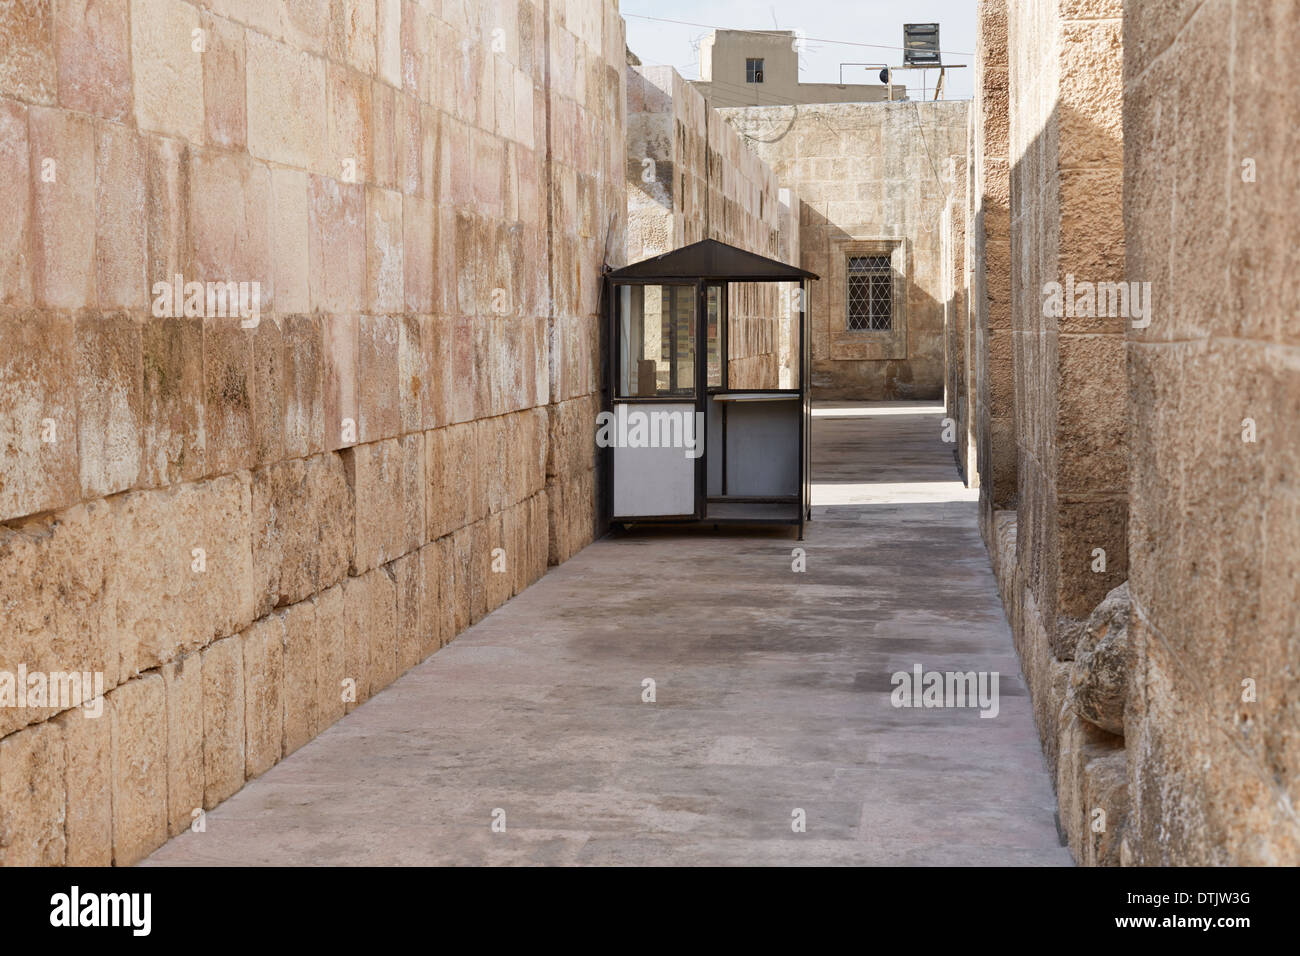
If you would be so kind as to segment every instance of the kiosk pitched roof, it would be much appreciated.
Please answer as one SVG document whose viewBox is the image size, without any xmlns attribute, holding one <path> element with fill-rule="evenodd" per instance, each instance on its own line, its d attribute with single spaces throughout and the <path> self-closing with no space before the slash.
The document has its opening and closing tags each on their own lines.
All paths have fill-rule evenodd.
<svg viewBox="0 0 1300 956">
<path fill-rule="evenodd" d="M 672 251 L 634 263 L 612 271 L 608 277 L 614 280 L 627 279 L 714 279 L 730 281 L 790 281 L 804 279 L 820 279 L 815 273 L 770 258 L 746 251 L 714 239 L 705 239 Z"/>
</svg>

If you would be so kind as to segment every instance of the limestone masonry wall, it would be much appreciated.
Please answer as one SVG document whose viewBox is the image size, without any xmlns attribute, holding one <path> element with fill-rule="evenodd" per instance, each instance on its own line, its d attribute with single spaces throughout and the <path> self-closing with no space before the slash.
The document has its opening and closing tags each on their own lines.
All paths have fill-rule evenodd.
<svg viewBox="0 0 1300 956">
<path fill-rule="evenodd" d="M 1300 503 L 1294 477 L 1300 458 L 1300 368 L 1295 317 L 1300 284 L 1288 262 L 1300 239 L 1292 198 L 1300 192 L 1295 91 L 1275 80 L 1300 51 L 1300 9 L 1290 2 L 1150 4 L 1117 0 L 983 1 L 981 5 L 971 149 L 974 169 L 971 299 L 976 314 L 977 473 L 983 530 L 1029 688 L 1042 744 L 1055 779 L 1062 827 L 1077 861 L 1086 864 L 1295 864 L 1300 861 L 1297 639 L 1300 633 Z M 1150 283 L 1144 310 L 1060 312 L 1047 307 L 1051 282 L 1067 285 L 1072 281 Z M 1006 402 L 1007 359 L 1000 344 L 1003 251 L 1009 244 L 1013 402 Z M 1003 113 L 1010 131 L 1009 239 L 1002 239 L 1000 182 Z M 1005 36 L 1009 75 L 1001 78 L 998 63 Z M 1016 447 L 1016 472 L 1007 471 L 1008 441 Z M 1015 408 L 1010 438 L 1002 413 Z"/>
<path fill-rule="evenodd" d="M 863 103 L 736 108 L 718 111 L 772 168 L 780 181 L 796 189 L 800 199 L 800 265 L 822 277 L 813 287 L 811 307 L 814 397 L 830 399 L 942 398 L 944 386 L 944 285 L 941 219 L 953 185 L 954 161 L 965 157 L 967 102 L 943 102 Z M 847 254 L 864 254 L 856 242 L 902 241 L 894 267 L 895 286 L 904 302 L 891 332 L 846 330 L 845 265 Z"/>
<path fill-rule="evenodd" d="M 799 263 L 798 197 L 781 188 L 775 173 L 708 104 L 701 93 L 669 66 L 627 66 L 628 100 L 627 181 L 628 211 L 627 257 L 632 263 L 709 237 L 783 262 Z M 797 327 L 790 320 L 791 296 L 775 284 L 733 283 L 729 303 L 729 384 L 738 388 L 775 388 L 791 375 L 790 358 L 797 350 Z"/>
<path fill-rule="evenodd" d="M 993 508 L 1012 504 L 1002 462 L 1007 435 L 995 412 L 1005 407 L 1006 369 L 995 296 L 986 299 L 984 367 L 978 390 L 987 404 L 980 416 L 984 462 L 995 482 L 983 499 L 985 530 L 1002 583 L 1045 754 L 1057 785 L 1062 825 L 1080 862 L 1116 862 L 1124 819 L 1123 797 L 1105 789 L 1115 762 L 1123 763 L 1123 739 L 1081 718 L 1066 701 L 1092 611 L 1126 576 L 1127 465 L 1124 333 L 1128 316 L 1061 313 L 1046 306 L 1049 285 L 1125 280 L 1121 193 L 1123 155 L 1121 78 L 1122 32 L 1119 0 L 1054 0 L 1042 3 L 1010 3 L 1007 10 L 1011 355 L 1016 459 L 1014 531 L 989 518 Z M 981 118 L 985 156 L 993 151 L 995 164 L 985 170 L 997 180 L 1001 129 L 992 115 L 1001 96 L 996 68 L 1003 26 L 1000 7 L 981 7 Z M 1101 798 L 1083 803 L 1083 792 L 1110 794 L 1108 830 L 1098 838 L 1087 813 Z M 982 248 L 986 282 L 998 280 L 1001 238 L 986 228 Z"/>
<path fill-rule="evenodd" d="M 1008 110 L 1007 0 L 979 0 L 974 91 L 970 114 L 968 215 L 969 287 L 971 366 L 966 385 L 974 408 L 971 422 L 975 435 L 975 466 L 967 469 L 978 477 L 980 492 L 980 521 L 985 540 L 990 541 L 994 511 L 1015 507 L 1016 467 L 1013 394 L 1014 390 L 1011 310 L 1010 181 Z"/>
<path fill-rule="evenodd" d="M 1128 332 L 1128 386 L 1131 397 L 1131 521 L 1129 526 L 1132 670 L 1124 725 L 1133 816 L 1128 836 L 1131 862 L 1146 864 L 1300 864 L 1300 576 L 1300 278 L 1294 265 L 1300 230 L 1297 212 L 1300 96 L 1293 84 L 1277 82 L 1300 56 L 1300 7 L 1286 0 L 1241 3 L 1207 0 L 1167 16 L 1143 3 L 1124 6 L 1124 213 L 1128 275 L 1153 283 L 1151 324 Z"/>
<path fill-rule="evenodd" d="M 0 672 L 101 671 L 103 716 L 63 704 L 0 708 L 0 863 L 132 864 L 279 760 L 589 541 L 596 527 L 591 423 L 599 400 L 599 269 L 624 253 L 624 27 L 612 0 L 441 0 L 67 0 L 0 7 L 0 297 Z M 204 296 L 161 316 L 155 283 L 259 283 L 259 319 L 209 313 Z"/>
</svg>

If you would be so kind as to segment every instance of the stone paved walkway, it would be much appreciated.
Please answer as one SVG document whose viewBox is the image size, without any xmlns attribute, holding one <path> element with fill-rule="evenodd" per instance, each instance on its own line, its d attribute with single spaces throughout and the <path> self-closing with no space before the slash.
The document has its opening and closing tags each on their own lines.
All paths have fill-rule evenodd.
<svg viewBox="0 0 1300 956">
<path fill-rule="evenodd" d="M 958 483 L 950 446 L 939 441 L 941 409 L 932 405 L 818 406 L 814 432 L 815 515 L 806 539 L 807 573 L 792 574 L 790 533 L 638 531 L 597 541 L 206 816 L 207 832 L 182 834 L 154 853 L 149 864 L 1070 864 L 1054 825 L 1054 801 L 1005 619 L 977 528 L 975 496 Z M 891 674 L 919 663 L 927 670 L 1000 671 L 1000 711 L 995 719 L 981 719 L 976 709 L 906 709 L 890 706 Z M 656 703 L 641 702 L 643 678 L 656 681 Z M 806 833 L 791 832 L 795 808 L 806 813 Z M 505 810 L 506 832 L 490 829 L 496 808 Z"/>
</svg>

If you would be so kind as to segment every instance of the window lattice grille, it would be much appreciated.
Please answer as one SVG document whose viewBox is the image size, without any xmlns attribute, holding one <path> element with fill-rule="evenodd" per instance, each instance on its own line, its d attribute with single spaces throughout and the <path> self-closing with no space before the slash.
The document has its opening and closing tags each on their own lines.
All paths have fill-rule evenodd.
<svg viewBox="0 0 1300 956">
<path fill-rule="evenodd" d="M 892 327 L 892 273 L 889 255 L 849 256 L 847 274 L 847 328 L 851 331 L 889 331 Z"/>
</svg>

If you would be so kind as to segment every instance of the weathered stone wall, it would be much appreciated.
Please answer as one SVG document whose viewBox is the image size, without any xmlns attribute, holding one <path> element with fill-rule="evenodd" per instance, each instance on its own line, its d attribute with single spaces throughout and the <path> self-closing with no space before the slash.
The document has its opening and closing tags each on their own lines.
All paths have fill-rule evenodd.
<svg viewBox="0 0 1300 956">
<path fill-rule="evenodd" d="M 973 239 L 972 306 L 989 305 L 988 336 L 975 349 L 983 519 L 991 557 L 1033 698 L 1036 720 L 1056 780 L 1061 822 L 1077 861 L 1088 864 L 1295 864 L 1300 861 L 1294 660 L 1300 625 L 1300 505 L 1288 467 L 1300 458 L 1295 422 L 1300 396 L 1294 316 L 1297 284 L 1284 263 L 1300 236 L 1290 198 L 1297 193 L 1295 103 L 1273 81 L 1297 52 L 1300 18 L 1290 3 L 1235 4 L 1218 0 L 1177 8 L 1115 0 L 1062 0 L 1058 3 L 1009 4 L 1010 241 L 1017 495 L 1007 497 L 997 464 L 1008 442 L 995 423 L 999 381 L 993 282 L 1000 275 L 987 188 L 975 187 L 976 201 L 989 203 Z M 1074 281 L 1151 283 L 1146 314 L 1054 314 L 1044 307 L 1045 283 Z M 990 168 L 998 89 L 983 66 L 1002 33 L 995 0 L 982 4 L 973 155 L 977 178 Z"/>
<path fill-rule="evenodd" d="M 1300 56 L 1300 7 L 1288 0 L 1208 1 L 1171 11 L 1138 2 L 1125 5 L 1124 17 L 1125 228 L 1128 275 L 1153 282 L 1151 324 L 1128 333 L 1128 384 L 1132 400 L 1129 553 L 1134 665 L 1125 722 L 1133 816 L 1126 840 L 1130 862 L 1146 864 L 1300 864 L 1300 672 L 1300 428 L 1300 278 L 1293 264 L 1300 237 L 1297 211 L 1300 96 L 1292 84 L 1278 81 Z"/>
<path fill-rule="evenodd" d="M 1055 770 L 1058 747 L 1058 718 L 1065 678 L 1085 621 L 1107 592 L 1126 579 L 1127 445 L 1125 439 L 1124 316 L 1058 315 L 1044 304 L 1049 283 L 1124 281 L 1121 204 L 1121 27 L 1119 0 L 1064 0 L 1058 3 L 1011 4 L 1008 18 L 1011 270 L 1015 426 L 1018 466 L 1016 573 L 1021 625 L 1017 637 L 1046 751 Z M 991 339 L 985 362 L 994 365 Z"/>
<path fill-rule="evenodd" d="M 867 399 L 942 398 L 944 389 L 944 285 L 941 218 L 952 187 L 953 162 L 965 156 L 967 103 L 958 101 L 739 108 L 719 111 L 774 170 L 779 181 L 796 189 L 801 201 L 801 265 L 822 277 L 813 287 L 811 309 L 814 396 L 818 398 Z M 891 333 L 846 331 L 845 264 L 850 244 L 873 240 L 902 240 L 902 250 L 895 278 L 904 298 L 901 322 Z"/>
<path fill-rule="evenodd" d="M 61 706 L 0 707 L 0 863 L 131 864 L 446 642 L 591 539 L 595 529 L 592 430 L 599 385 L 599 273 L 606 256 L 622 260 L 624 217 L 624 24 L 609 0 L 480 3 L 463 0 L 68 1 L 0 6 L 0 333 L 0 671 L 101 671 L 103 716 Z M 188 281 L 260 282 L 260 322 L 204 314 L 156 315 L 154 284 Z"/>
<path fill-rule="evenodd" d="M 627 259 L 635 262 L 709 237 L 789 264 L 799 262 L 797 198 L 781 188 L 774 173 L 706 101 L 699 91 L 669 66 L 629 66 L 627 70 L 628 98 L 627 181 L 628 207 Z M 775 388 L 790 376 L 791 298 L 779 285 L 732 283 L 729 300 L 729 385 L 738 388 Z"/>
<path fill-rule="evenodd" d="M 979 0 L 974 93 L 970 116 L 970 193 L 968 198 L 970 274 L 968 279 L 972 349 L 969 401 L 973 401 L 975 464 L 973 470 L 980 486 L 980 518 L 982 534 L 992 549 L 994 511 L 1014 508 L 1016 492 L 1016 444 L 1014 427 L 1011 301 L 1010 182 L 1008 95 L 1007 0 Z"/>
</svg>

